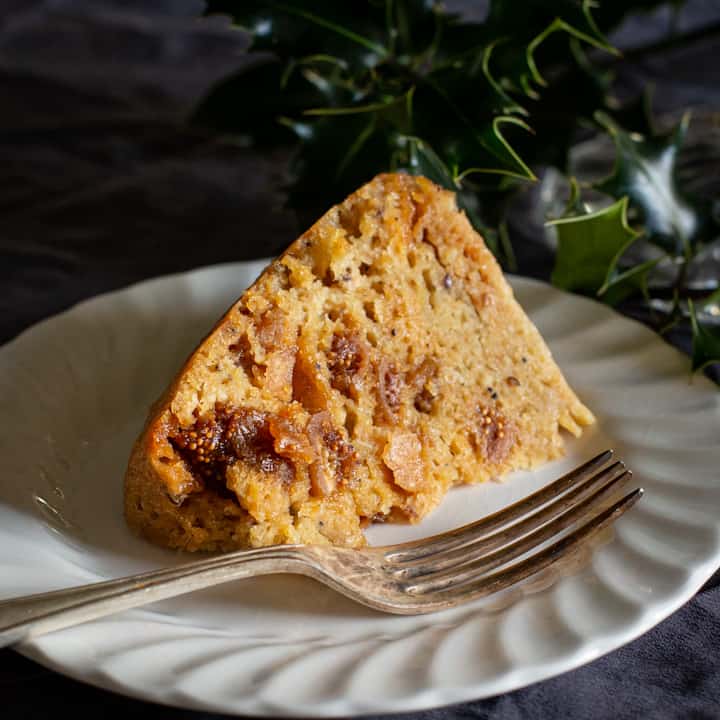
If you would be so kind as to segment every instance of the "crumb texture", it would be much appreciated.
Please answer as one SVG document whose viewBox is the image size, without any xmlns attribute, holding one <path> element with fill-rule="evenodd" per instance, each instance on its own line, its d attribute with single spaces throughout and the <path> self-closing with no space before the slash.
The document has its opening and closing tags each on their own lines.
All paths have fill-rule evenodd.
<svg viewBox="0 0 720 720">
<path fill-rule="evenodd" d="M 512 470 L 532 467 L 563 454 L 562 428 L 576 435 L 594 420 L 565 381 L 541 337 L 516 302 L 495 260 L 455 204 L 454 196 L 422 178 L 394 174 L 378 176 L 324 216 L 270 265 L 202 342 L 153 410 L 132 454 L 125 482 L 125 512 L 129 525 L 156 543 L 188 550 L 225 550 L 282 543 L 327 543 L 356 547 L 364 545 L 363 528 L 371 523 L 396 518 L 416 522 L 436 507 L 450 486 L 501 477 Z"/>
</svg>

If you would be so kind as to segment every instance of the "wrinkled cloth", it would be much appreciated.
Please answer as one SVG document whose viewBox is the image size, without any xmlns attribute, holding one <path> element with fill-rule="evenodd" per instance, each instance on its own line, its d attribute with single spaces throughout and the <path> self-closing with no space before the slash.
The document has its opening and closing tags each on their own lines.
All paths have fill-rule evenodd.
<svg viewBox="0 0 720 720">
<path fill-rule="evenodd" d="M 211 264 L 273 255 L 295 237 L 295 218 L 282 208 L 283 158 L 262 156 L 183 125 L 192 105 L 220 78 L 243 63 L 246 39 L 221 16 L 199 21 L 200 0 L 85 0 L 6 0 L 0 7 L 0 342 L 6 342 L 32 324 L 89 297 L 147 278 Z M 416 720 L 547 718 L 719 718 L 720 710 L 720 577 L 716 575 L 690 602 L 643 637 L 575 671 L 502 696 L 404 716 Z M 96 717 L 97 712 L 130 714 L 135 718 L 215 718 L 221 716 L 166 708 L 103 691 L 66 678 L 7 650 L 0 650 L 0 686 L 4 718 L 45 718 L 58 711 L 76 718 Z M 621 70 L 617 85 L 629 96 L 652 81 L 657 85 L 655 108 L 660 112 L 681 108 L 712 109 L 720 106 L 720 45 L 717 35 L 682 50 L 670 50 L 633 62 Z M 519 225 L 513 228 L 520 273 L 547 279 L 551 264 L 551 252 L 533 229 Z M 668 10 L 662 10 L 630 20 L 614 38 L 622 48 L 655 41 L 672 21 Z M 681 32 L 720 22 L 720 4 L 712 0 L 693 0 L 676 22 Z M 481 19 L 487 3 L 451 2 Z M 682 328 L 669 337 L 688 352 L 689 335 Z M 647 313 L 639 306 L 627 305 L 623 311 L 646 321 Z"/>
</svg>

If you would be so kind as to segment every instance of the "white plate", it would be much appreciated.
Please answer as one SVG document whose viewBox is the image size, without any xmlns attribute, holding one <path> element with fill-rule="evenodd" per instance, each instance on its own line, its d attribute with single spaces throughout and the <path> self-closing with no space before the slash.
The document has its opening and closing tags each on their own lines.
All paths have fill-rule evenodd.
<svg viewBox="0 0 720 720">
<path fill-rule="evenodd" d="M 519 473 L 505 483 L 453 490 L 438 511 L 417 527 L 385 526 L 372 529 L 370 541 L 388 543 L 437 532 L 465 523 L 519 498 L 598 450 L 613 445 L 647 490 L 642 502 L 618 523 L 614 539 L 597 550 L 584 567 L 545 590 L 499 605 L 475 604 L 431 616 L 408 618 L 382 615 L 356 605 L 308 580 L 283 576 L 236 583 L 43 637 L 20 648 L 21 652 L 68 675 L 115 691 L 179 706 L 246 714 L 324 716 L 421 709 L 505 692 L 576 667 L 639 636 L 691 597 L 720 563 L 720 410 L 717 389 L 702 376 L 689 383 L 688 360 L 650 331 L 600 305 L 527 279 L 512 280 L 518 297 L 547 340 L 572 385 L 598 416 L 599 424 L 580 441 L 568 442 L 569 456 L 532 474 Z M 0 378 L 2 479 L 0 483 L 0 597 L 42 591 L 186 561 L 186 557 L 150 546 L 128 533 L 121 516 L 122 479 L 128 452 L 148 407 L 196 342 L 263 266 L 257 262 L 215 267 L 147 282 L 82 304 L 29 330 L 0 351 Z"/>
</svg>

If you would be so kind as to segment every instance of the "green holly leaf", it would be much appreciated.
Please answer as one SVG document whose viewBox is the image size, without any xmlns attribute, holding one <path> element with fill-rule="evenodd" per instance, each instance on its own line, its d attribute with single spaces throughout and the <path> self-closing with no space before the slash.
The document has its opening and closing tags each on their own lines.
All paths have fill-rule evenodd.
<svg viewBox="0 0 720 720">
<path fill-rule="evenodd" d="M 692 331 L 692 368 L 693 372 L 701 370 L 715 363 L 720 363 L 720 328 L 707 326 L 699 321 L 697 315 L 695 307 L 691 299 L 688 302 L 689 307 Z"/>
<path fill-rule="evenodd" d="M 630 296 L 641 294 L 647 299 L 649 295 L 648 280 L 650 273 L 667 255 L 664 254 L 631 267 L 623 271 L 619 270 L 616 263 L 611 267 L 605 282 L 601 288 L 597 291 L 597 295 L 601 297 L 603 301 L 610 305 L 615 305 Z"/>
<path fill-rule="evenodd" d="M 245 69 L 220 81 L 195 109 L 190 119 L 193 124 L 246 137 L 254 144 L 287 144 L 293 140 L 292 136 L 284 131 L 277 121 L 280 116 L 301 114 L 306 108 L 322 104 L 339 104 L 349 101 L 349 93 L 327 82 L 319 82 L 311 63 L 291 68 L 273 57 L 265 61 Z"/>
<path fill-rule="evenodd" d="M 386 15 L 383 4 L 367 3 L 363 13 L 354 13 L 351 4 L 326 0 L 286 0 L 279 2 L 272 0 L 207 0 L 206 14 L 220 13 L 230 15 L 236 25 L 250 33 L 252 38 L 251 51 L 271 51 L 283 60 L 321 53 L 343 58 L 349 64 L 356 68 L 370 68 L 383 61 L 388 55 L 385 19 Z"/>
<path fill-rule="evenodd" d="M 613 173 L 595 186 L 613 197 L 629 197 L 633 208 L 638 211 L 638 221 L 643 224 L 647 240 L 677 255 L 687 255 L 692 247 L 703 235 L 707 228 L 709 213 L 701 212 L 701 203 L 695 203 L 683 196 L 678 187 L 675 175 L 677 156 L 687 131 L 689 115 L 685 115 L 674 131 L 666 135 L 649 136 L 625 131 L 606 113 L 596 113 L 596 120 L 612 135 L 616 148 L 616 163 Z"/>
<path fill-rule="evenodd" d="M 599 68 L 592 63 L 582 43 L 576 37 L 571 37 L 567 45 L 569 52 L 565 52 L 566 59 L 561 66 L 555 66 L 555 73 L 561 67 L 560 74 L 544 88 L 537 99 L 528 98 L 522 103 L 528 112 L 527 121 L 533 128 L 535 134 L 517 137 L 514 147 L 518 153 L 530 167 L 553 166 L 567 172 L 570 148 L 577 142 L 579 126 L 593 126 L 593 117 L 598 108 L 604 107 L 613 102 L 611 93 L 612 79 L 611 71 Z"/>
<path fill-rule="evenodd" d="M 467 97 L 467 82 L 461 70 L 445 68 L 431 73 L 417 86 L 414 97 L 414 134 L 426 138 L 450 167 L 457 168 L 457 174 L 470 167 L 476 172 L 506 175 L 526 180 L 536 180 L 535 175 L 516 151 L 507 136 L 507 127 L 518 128 L 525 132 L 533 132 L 524 120 L 514 115 L 496 115 L 493 111 L 493 103 L 490 98 L 496 96 L 494 86 L 482 75 L 478 76 L 474 83 L 472 99 Z M 442 113 L 442 122 L 437 122 L 438 112 Z"/>
<path fill-rule="evenodd" d="M 522 18 L 518 18 L 518 3 L 514 0 L 492 0 L 486 23 L 493 32 L 500 36 L 539 27 L 549 27 L 556 19 L 561 18 L 565 24 L 573 28 L 573 32 L 582 37 L 588 42 L 607 49 L 612 49 L 593 17 L 593 11 L 600 5 L 592 0 L 524 0 L 522 7 Z"/>
<path fill-rule="evenodd" d="M 593 294 L 608 292 L 611 286 L 622 281 L 619 275 L 615 275 L 620 257 L 640 235 L 628 225 L 627 218 L 628 198 L 623 198 L 608 207 L 596 212 L 559 218 L 548 223 L 556 228 L 558 243 L 555 266 L 552 275 L 552 283 L 563 289 Z"/>
<path fill-rule="evenodd" d="M 513 255 L 506 213 L 520 186 L 535 179 L 534 168 L 550 164 L 562 169 L 579 126 L 601 108 L 615 110 L 610 93 L 612 71 L 600 68 L 594 54 L 585 54 L 586 45 L 612 52 L 603 35 L 627 9 L 620 0 L 603 0 L 602 9 L 589 0 L 525 0 L 520 16 L 516 0 L 492 0 L 488 17 L 482 23 L 467 23 L 434 0 L 367 0 L 351 4 L 321 0 L 208 0 L 208 13 L 225 12 L 251 34 L 251 52 L 259 52 L 259 64 L 227 79 L 212 90 L 193 116 L 194 121 L 263 148 L 292 147 L 287 201 L 304 223 L 379 172 L 393 168 L 426 175 L 457 192 L 458 202 L 498 255 L 511 264 Z M 659 260 L 623 268 L 619 259 L 635 236 L 626 221 L 627 202 L 594 214 L 576 213 L 557 222 L 560 246 L 554 280 L 566 287 L 599 294 L 609 303 L 646 289 L 648 274 Z M 662 232 L 662 212 L 681 219 L 686 206 L 697 207 L 675 191 L 675 215 L 656 198 L 643 206 L 642 191 L 654 185 L 653 162 L 665 169 L 669 155 L 646 158 L 642 152 L 662 140 L 647 131 L 648 146 L 632 146 L 639 136 L 607 125 L 624 151 L 615 174 L 603 188 L 617 198 L 629 196 L 632 219 L 647 222 L 649 240 L 667 248 L 672 244 Z M 697 232 L 682 246 L 684 250 L 710 234 Z M 632 0 L 632 8 L 654 6 L 658 0 Z M 664 144 L 679 147 L 682 131 Z"/>
<path fill-rule="evenodd" d="M 397 136 L 398 148 L 405 150 L 406 154 L 400 162 L 394 169 L 405 169 L 414 174 L 424 176 L 441 186 L 451 190 L 457 190 L 457 186 L 450 170 L 429 144 L 420 138 L 412 136 Z"/>
<path fill-rule="evenodd" d="M 567 40 L 573 38 L 608 52 L 617 54 L 598 27 L 592 15 L 595 4 L 592 0 L 556 0 L 552 3 L 545 0 L 524 0 L 522 7 L 522 24 L 518 19 L 518 4 L 510 0 L 494 0 L 491 4 L 487 22 L 487 32 L 491 37 L 512 38 L 514 42 L 498 44 L 495 72 L 506 85 L 532 99 L 537 100 L 540 96 L 540 90 L 549 84 L 540 70 L 537 55 L 540 48 L 549 53 L 548 60 L 555 61 L 568 55 Z M 562 37 L 547 50 L 548 39 Z"/>
<path fill-rule="evenodd" d="M 384 4 L 386 13 L 388 44 L 389 52 L 408 64 L 417 65 L 427 60 L 429 55 L 436 51 L 441 25 L 455 16 L 443 15 L 438 0 L 386 0 Z"/>
</svg>

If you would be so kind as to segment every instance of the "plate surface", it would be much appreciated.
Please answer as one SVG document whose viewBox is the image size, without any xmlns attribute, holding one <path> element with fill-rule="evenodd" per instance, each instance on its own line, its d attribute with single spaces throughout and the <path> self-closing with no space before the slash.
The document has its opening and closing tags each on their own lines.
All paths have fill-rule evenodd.
<svg viewBox="0 0 720 720">
<path fill-rule="evenodd" d="M 439 614 L 414 618 L 387 616 L 356 605 L 307 579 L 277 576 L 230 584 L 43 637 L 19 647 L 21 652 L 72 677 L 134 696 L 185 707 L 258 715 L 328 716 L 421 709 L 501 693 L 566 671 L 620 646 L 652 627 L 693 595 L 720 563 L 720 402 L 717 389 L 702 376 L 689 381 L 687 359 L 644 327 L 596 303 L 527 279 L 513 278 L 516 295 L 543 334 L 571 384 L 598 416 L 598 425 L 578 441 L 568 441 L 568 456 L 533 473 L 518 473 L 507 481 L 453 490 L 439 509 L 417 527 L 383 525 L 370 530 L 370 542 L 387 544 L 438 532 L 466 523 L 520 498 L 602 448 L 614 447 L 647 491 L 643 501 L 618 523 L 613 537 L 549 588 L 514 598 L 472 604 Z M 129 534 L 121 517 L 122 479 L 129 449 L 148 407 L 197 341 L 262 268 L 262 261 L 219 266 L 150 281 L 88 301 L 36 326 L 0 350 L 0 395 L 2 406 L 0 509 L 0 598 L 38 592 L 183 562 L 187 557 L 151 546 Z"/>
</svg>

